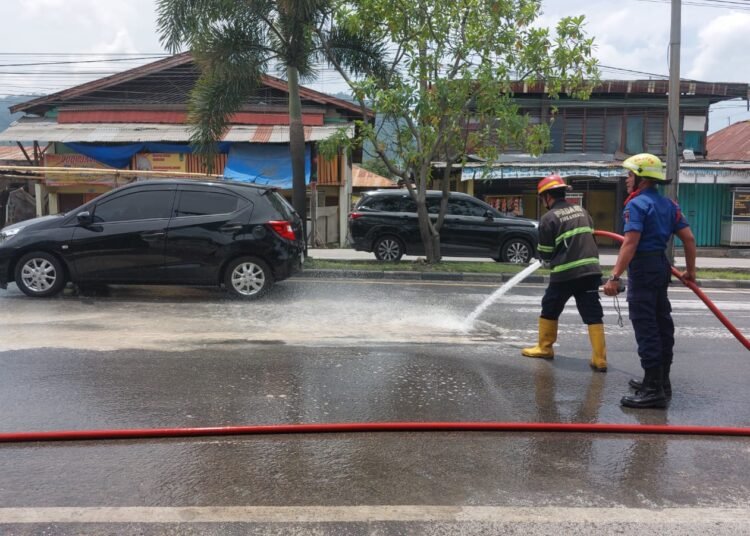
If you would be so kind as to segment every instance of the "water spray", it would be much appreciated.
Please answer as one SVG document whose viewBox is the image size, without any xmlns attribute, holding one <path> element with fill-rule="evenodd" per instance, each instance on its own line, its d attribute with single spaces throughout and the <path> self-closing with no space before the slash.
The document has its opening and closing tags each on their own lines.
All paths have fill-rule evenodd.
<svg viewBox="0 0 750 536">
<path fill-rule="evenodd" d="M 500 287 L 475 309 L 465 320 L 463 326 L 463 331 L 469 331 L 473 326 L 477 318 L 491 305 L 519 283 L 525 279 L 542 266 L 541 262 L 537 260 L 514 276 Z"/>
</svg>

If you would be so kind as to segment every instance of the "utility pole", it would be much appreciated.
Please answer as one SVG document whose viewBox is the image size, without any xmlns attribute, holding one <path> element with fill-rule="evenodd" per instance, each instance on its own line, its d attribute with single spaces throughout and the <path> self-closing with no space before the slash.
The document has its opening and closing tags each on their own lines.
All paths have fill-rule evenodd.
<svg viewBox="0 0 750 536">
<path fill-rule="evenodd" d="M 680 52 L 681 30 L 681 0 L 671 0 L 671 17 L 669 59 L 668 127 L 666 179 L 670 181 L 666 188 L 665 194 L 670 198 L 676 200 L 678 192 L 679 166 L 679 158 L 681 150 L 680 135 Z M 671 239 L 667 251 L 670 263 L 674 264 L 674 246 Z"/>
</svg>

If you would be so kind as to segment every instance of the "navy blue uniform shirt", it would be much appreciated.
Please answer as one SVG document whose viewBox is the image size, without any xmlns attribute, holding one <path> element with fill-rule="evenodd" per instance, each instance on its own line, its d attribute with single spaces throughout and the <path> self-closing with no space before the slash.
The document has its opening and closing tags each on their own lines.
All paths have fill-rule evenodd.
<svg viewBox="0 0 750 536">
<path fill-rule="evenodd" d="M 663 196 L 653 186 L 640 191 L 640 193 L 628 201 L 623 212 L 624 232 L 634 231 L 642 233 L 637 249 L 638 252 L 664 251 L 671 235 L 684 228 L 689 226 L 677 203 Z"/>
</svg>

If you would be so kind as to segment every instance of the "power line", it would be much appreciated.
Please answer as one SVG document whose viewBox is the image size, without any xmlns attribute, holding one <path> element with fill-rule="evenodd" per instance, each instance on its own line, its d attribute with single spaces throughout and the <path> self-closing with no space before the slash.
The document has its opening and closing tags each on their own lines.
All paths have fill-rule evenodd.
<svg viewBox="0 0 750 536">
<path fill-rule="evenodd" d="M 38 66 L 71 64 L 94 63 L 101 63 L 120 62 L 124 61 L 128 62 L 140 60 L 153 60 L 154 56 L 140 56 L 138 57 L 116 58 L 93 60 L 56 61 L 52 62 L 21 63 L 11 64 L 0 64 L 0 68 L 9 67 Z"/>
<path fill-rule="evenodd" d="M 715 0 L 712 3 L 711 0 L 689 1 L 682 0 L 682 4 L 686 6 L 706 7 L 717 8 L 732 9 L 742 11 L 750 11 L 750 3 L 736 1 L 732 2 L 728 0 L 725 2 L 722 0 Z M 666 4 L 670 4 L 672 0 L 638 0 L 636 1 L 644 2 Z"/>
</svg>

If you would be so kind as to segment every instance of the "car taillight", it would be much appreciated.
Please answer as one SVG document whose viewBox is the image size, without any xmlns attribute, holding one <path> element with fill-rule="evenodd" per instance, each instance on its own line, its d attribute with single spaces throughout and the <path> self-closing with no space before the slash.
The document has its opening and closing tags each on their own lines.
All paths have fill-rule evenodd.
<svg viewBox="0 0 750 536">
<path fill-rule="evenodd" d="M 362 213 L 354 212 L 348 214 L 348 216 L 350 220 L 353 220 L 362 217 L 363 215 Z"/>
<path fill-rule="evenodd" d="M 268 223 L 277 234 L 283 238 L 294 241 L 296 238 L 294 231 L 290 222 L 286 221 L 269 221 Z"/>
</svg>

